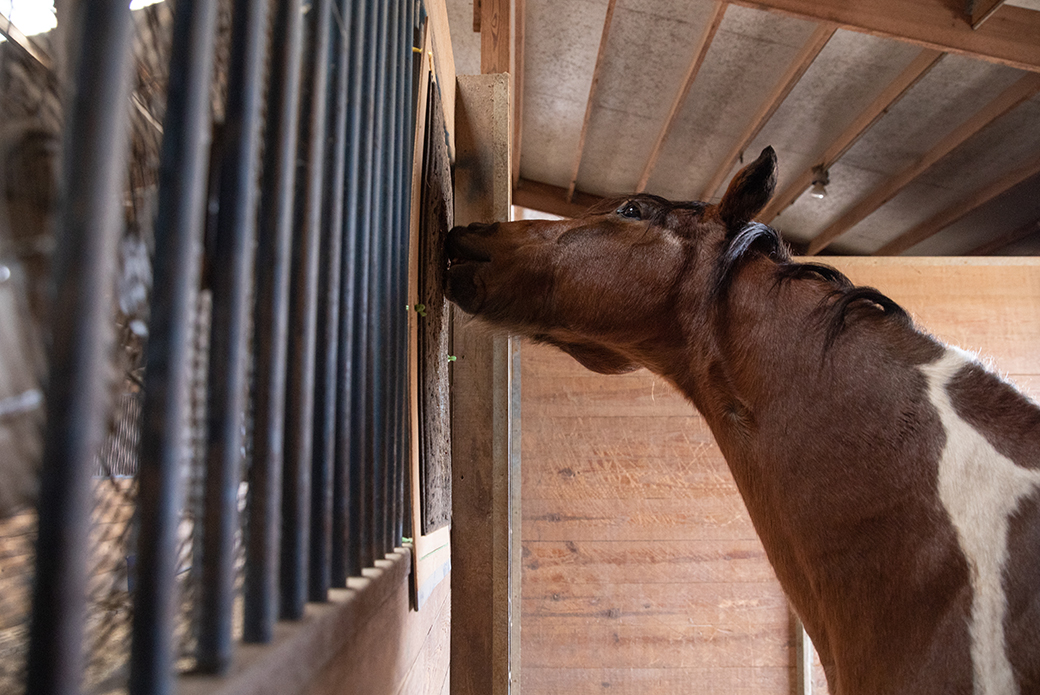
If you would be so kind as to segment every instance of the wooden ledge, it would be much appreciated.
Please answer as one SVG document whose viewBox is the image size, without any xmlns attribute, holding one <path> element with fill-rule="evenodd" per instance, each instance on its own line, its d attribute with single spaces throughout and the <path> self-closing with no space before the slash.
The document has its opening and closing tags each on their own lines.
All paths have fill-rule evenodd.
<svg viewBox="0 0 1040 695">
<path fill-rule="evenodd" d="M 399 548 L 381 560 L 376 560 L 376 567 L 363 570 L 363 576 L 348 578 L 348 589 L 330 589 L 328 603 L 308 603 L 303 620 L 297 621 L 282 621 L 276 624 L 273 642 L 264 645 L 250 644 L 237 644 L 235 662 L 227 676 L 188 675 L 180 679 L 178 691 L 181 695 L 288 695 L 307 692 L 323 670 L 368 623 L 408 579 L 411 568 L 411 549 Z"/>
</svg>

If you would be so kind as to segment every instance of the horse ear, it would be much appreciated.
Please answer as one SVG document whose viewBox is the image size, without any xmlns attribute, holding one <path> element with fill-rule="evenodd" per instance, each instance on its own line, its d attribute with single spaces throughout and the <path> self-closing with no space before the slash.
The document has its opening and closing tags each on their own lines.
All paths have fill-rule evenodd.
<svg viewBox="0 0 1040 695">
<path fill-rule="evenodd" d="M 638 369 L 640 365 L 633 362 L 626 357 L 604 346 L 589 342 L 566 342 L 540 336 L 539 338 L 569 354 L 585 367 L 597 373 L 613 375 L 627 373 Z"/>
<path fill-rule="evenodd" d="M 729 230 L 738 231 L 754 218 L 766 205 L 772 196 L 776 185 L 777 173 L 777 160 L 775 152 L 772 147 L 766 147 L 755 161 L 749 164 L 737 173 L 732 180 L 719 204 L 719 214 Z"/>
</svg>

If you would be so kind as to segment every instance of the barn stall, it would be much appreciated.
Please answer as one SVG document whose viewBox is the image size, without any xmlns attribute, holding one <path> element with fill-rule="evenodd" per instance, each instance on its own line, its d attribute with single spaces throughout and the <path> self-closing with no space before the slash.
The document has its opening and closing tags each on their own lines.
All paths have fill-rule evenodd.
<svg viewBox="0 0 1040 695">
<path fill-rule="evenodd" d="M 940 337 L 992 356 L 997 366 L 1035 393 L 1037 274 L 1031 258 L 967 260 L 937 256 L 1035 253 L 1037 225 L 1037 9 L 1007 2 L 981 8 L 915 0 L 861 12 L 826 3 L 490 2 L 314 4 L 297 25 L 289 2 L 261 10 L 225 3 L 134 10 L 133 53 L 105 59 L 138 68 L 128 104 L 127 168 L 107 194 L 131 201 L 126 219 L 95 239 L 116 262 L 95 293 L 117 272 L 135 297 L 134 259 L 155 257 L 149 316 L 129 304 L 97 313 L 84 331 L 121 345 L 114 358 L 94 359 L 87 373 L 114 371 L 87 406 L 95 430 L 66 485 L 77 530 L 41 518 L 40 531 L 88 553 L 53 552 L 92 588 L 85 608 L 74 595 L 36 598 L 42 616 L 29 619 L 28 587 L 48 585 L 34 565 L 35 513 L 22 511 L 5 522 L 5 674 L 34 692 L 118 691 L 351 692 L 826 692 L 807 643 L 785 604 L 716 447 L 693 410 L 647 374 L 608 378 L 590 375 L 564 356 L 483 332 L 440 301 L 438 236 L 452 223 L 506 218 L 512 202 L 550 215 L 574 212 L 605 196 L 645 190 L 680 199 L 715 199 L 746 152 L 771 143 L 781 153 L 781 186 L 765 216 L 803 254 L 929 255 L 925 259 L 826 259 L 896 298 Z M 20 445 L 12 464 L 31 471 L 57 426 L 42 414 L 48 367 L 37 364 L 51 319 L 37 315 L 55 244 L 45 240 L 13 247 L 10 322 L 3 434 Z M 58 104 L 65 40 L 23 36 L 13 19 L 5 26 L 5 96 L 19 91 L 33 137 L 19 138 L 20 166 L 52 167 L 67 115 Z M 194 167 L 218 213 L 200 221 L 199 193 L 163 193 L 161 149 L 177 133 L 164 83 L 176 64 L 207 74 L 204 46 L 214 41 L 215 80 L 194 81 L 194 135 L 219 143 Z M 165 315 L 182 350 L 168 376 L 191 401 L 150 416 L 147 360 Z M 28 177 L 8 175 L 7 197 L 10 218 L 61 212 Z M 187 205 L 189 247 L 163 251 L 151 221 L 165 202 Z M 189 35 L 197 65 L 175 58 L 177 9 L 196 21 Z M 87 669 L 54 648 L 57 634 L 87 644 Z M 382 321 L 400 304 L 413 329 L 407 379 L 402 321 Z M 293 241 L 273 244 L 279 209 L 292 216 Z M 148 417 L 160 417 L 159 444 L 142 439 Z M 304 266 L 268 277 L 280 254 Z M 12 237 L 53 223 L 9 222 Z M 231 323 L 220 329 L 218 295 L 228 300 Z M 231 171 L 256 187 L 241 201 Z M 171 283 L 189 293 L 157 305 Z M 287 184 L 285 160 L 295 150 L 300 163 Z M 294 308 L 278 313 L 278 282 Z M 254 110 L 239 132 L 233 109 Z M 287 471 L 263 478 L 264 460 Z M 159 270 L 179 252 L 181 270 Z M 372 235 L 385 220 L 397 236 Z M 342 363 L 347 343 L 362 354 Z M 234 105 L 233 92 L 259 101 Z"/>
</svg>

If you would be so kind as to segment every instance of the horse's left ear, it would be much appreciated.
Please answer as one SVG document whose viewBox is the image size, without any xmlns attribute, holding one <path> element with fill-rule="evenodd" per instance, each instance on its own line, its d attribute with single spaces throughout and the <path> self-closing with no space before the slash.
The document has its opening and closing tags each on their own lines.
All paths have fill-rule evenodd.
<svg viewBox="0 0 1040 695">
<path fill-rule="evenodd" d="M 735 175 L 719 205 L 719 215 L 731 233 L 739 231 L 764 208 L 772 196 L 776 185 L 777 175 L 777 157 L 772 147 L 766 147 L 755 161 L 746 166 Z"/>
</svg>

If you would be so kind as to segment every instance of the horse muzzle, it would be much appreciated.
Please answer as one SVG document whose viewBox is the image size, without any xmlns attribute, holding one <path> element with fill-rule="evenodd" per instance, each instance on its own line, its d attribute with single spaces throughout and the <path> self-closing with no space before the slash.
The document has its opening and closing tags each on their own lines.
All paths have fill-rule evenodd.
<svg viewBox="0 0 1040 695">
<path fill-rule="evenodd" d="M 491 261 L 490 238 L 496 232 L 497 224 L 472 224 L 465 227 L 456 227 L 448 233 L 445 248 L 446 271 L 445 278 L 445 296 L 469 314 L 478 314 L 485 297 L 485 285 L 481 277 L 481 270 Z"/>
</svg>

